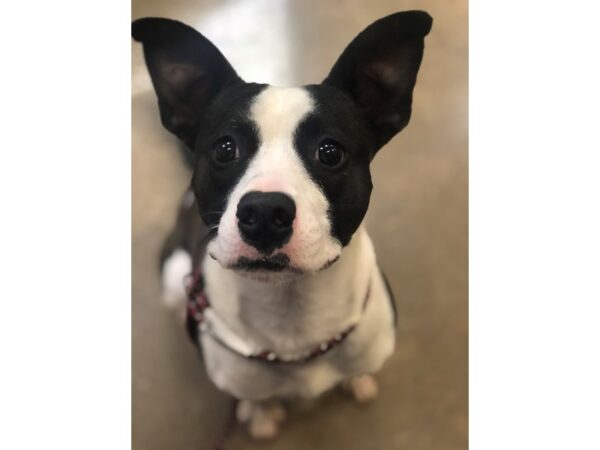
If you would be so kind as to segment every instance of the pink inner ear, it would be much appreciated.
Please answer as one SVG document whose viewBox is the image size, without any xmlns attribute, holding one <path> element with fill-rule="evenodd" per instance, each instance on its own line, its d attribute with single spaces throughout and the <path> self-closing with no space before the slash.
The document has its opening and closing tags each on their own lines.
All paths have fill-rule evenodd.
<svg viewBox="0 0 600 450">
<path fill-rule="evenodd" d="M 393 68 L 388 64 L 383 63 L 379 62 L 375 62 L 366 67 L 364 71 L 365 75 L 373 81 L 379 84 L 390 86 L 399 83 L 400 71 Z"/>
<path fill-rule="evenodd" d="M 169 121 L 170 125 L 175 127 L 189 125 L 193 124 L 196 116 L 196 110 L 207 95 L 207 90 L 211 87 L 204 83 L 200 82 L 204 77 L 206 72 L 202 69 L 193 65 L 182 63 L 174 63 L 165 61 L 158 65 L 160 85 L 157 88 L 165 99 L 167 99 L 174 106 L 169 117 Z"/>
<path fill-rule="evenodd" d="M 161 67 L 161 75 L 165 81 L 171 84 L 175 88 L 181 88 L 189 84 L 203 75 L 203 71 L 193 66 L 182 64 L 166 64 Z"/>
</svg>

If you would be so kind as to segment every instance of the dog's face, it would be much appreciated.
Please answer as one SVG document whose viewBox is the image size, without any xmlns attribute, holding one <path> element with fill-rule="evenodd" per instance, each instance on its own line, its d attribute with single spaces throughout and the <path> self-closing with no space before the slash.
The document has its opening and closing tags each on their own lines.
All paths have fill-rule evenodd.
<svg viewBox="0 0 600 450">
<path fill-rule="evenodd" d="M 319 271 L 334 263 L 361 223 L 367 210 L 372 186 L 369 165 L 376 152 L 409 122 L 414 86 L 423 51 L 423 41 L 431 26 L 431 18 L 424 12 L 405 12 L 386 17 L 369 26 L 348 46 L 323 83 L 296 88 L 283 88 L 243 82 L 220 52 L 203 36 L 181 23 L 164 19 L 140 19 L 133 24 L 133 38 L 144 43 L 146 60 L 158 97 L 163 124 L 180 138 L 194 154 L 195 164 L 192 185 L 203 220 L 214 233 L 207 250 L 222 266 L 265 279 Z"/>
<path fill-rule="evenodd" d="M 230 90 L 218 104 L 218 111 L 210 108 L 195 142 L 196 166 L 193 178 L 193 185 L 204 220 L 212 226 L 218 226 L 218 232 L 209 245 L 208 252 L 224 266 L 253 271 L 264 269 L 300 272 L 320 270 L 334 262 L 362 220 L 368 205 L 371 188 L 369 168 L 370 156 L 370 136 L 363 117 L 349 99 L 329 87 L 283 88 L 253 85 L 242 85 Z"/>
</svg>

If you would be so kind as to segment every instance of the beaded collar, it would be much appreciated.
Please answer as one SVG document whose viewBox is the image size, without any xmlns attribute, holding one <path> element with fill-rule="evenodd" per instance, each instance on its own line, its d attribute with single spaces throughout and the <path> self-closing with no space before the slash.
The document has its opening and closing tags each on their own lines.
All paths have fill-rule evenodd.
<svg viewBox="0 0 600 450">
<path fill-rule="evenodd" d="M 215 314 L 205 293 L 204 286 L 204 278 L 200 269 L 196 269 L 188 278 L 186 288 L 188 296 L 187 307 L 187 326 L 190 336 L 197 346 L 199 341 L 199 333 L 207 334 L 214 340 L 224 347 L 244 358 L 263 361 L 268 363 L 293 364 L 304 363 L 327 353 L 340 344 L 353 332 L 359 322 L 351 325 L 339 333 L 305 353 L 296 357 L 284 357 L 270 350 L 254 351 L 239 337 L 229 330 L 226 324 Z M 363 304 L 362 311 L 366 309 L 370 297 L 371 285 L 369 281 Z"/>
</svg>

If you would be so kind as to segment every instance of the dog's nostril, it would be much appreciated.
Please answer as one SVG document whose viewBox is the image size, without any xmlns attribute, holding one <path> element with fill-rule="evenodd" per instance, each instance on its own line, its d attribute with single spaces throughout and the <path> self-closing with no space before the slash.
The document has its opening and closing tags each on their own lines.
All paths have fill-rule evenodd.
<svg viewBox="0 0 600 450">
<path fill-rule="evenodd" d="M 244 208 L 239 208 L 237 216 L 239 220 L 245 224 L 252 225 L 256 224 L 257 220 L 257 211 L 252 207 L 248 206 Z"/>
<path fill-rule="evenodd" d="M 292 224 L 293 218 L 291 218 L 287 210 L 283 208 L 275 208 L 273 212 L 272 219 L 273 224 L 279 227 L 288 227 Z"/>
</svg>

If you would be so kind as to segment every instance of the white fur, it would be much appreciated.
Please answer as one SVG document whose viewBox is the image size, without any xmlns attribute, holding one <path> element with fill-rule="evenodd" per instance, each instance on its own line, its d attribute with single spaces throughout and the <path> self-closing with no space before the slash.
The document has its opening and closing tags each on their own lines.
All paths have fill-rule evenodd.
<svg viewBox="0 0 600 450">
<path fill-rule="evenodd" d="M 231 348 L 237 352 L 243 355 L 249 356 L 256 353 L 259 353 L 261 349 L 252 347 L 248 342 L 240 338 L 227 324 L 219 315 L 214 312 L 212 308 L 207 308 L 204 312 L 205 316 L 202 331 L 207 332 L 224 342 Z"/>
<path fill-rule="evenodd" d="M 306 352 L 358 321 L 359 325 L 339 347 L 309 363 L 289 366 L 274 366 L 246 359 L 225 349 L 206 334 L 201 335 L 204 356 L 209 376 L 218 387 L 241 399 L 262 400 L 277 397 L 314 397 L 348 378 L 377 371 L 393 350 L 394 340 L 393 314 L 385 287 L 377 266 L 371 241 L 361 226 L 343 252 L 338 262 L 329 268 L 311 275 L 306 275 L 285 283 L 269 284 L 246 278 L 235 272 L 224 268 L 210 257 L 206 258 L 203 266 L 207 284 L 206 291 L 215 313 L 225 320 L 233 332 L 253 348 L 271 350 L 282 356 L 292 357 Z M 370 284 L 370 298 L 366 310 L 361 309 Z"/>
<path fill-rule="evenodd" d="M 257 96 L 251 107 L 250 116 L 259 130 L 261 145 L 246 171 L 229 196 L 226 209 L 221 219 L 217 237 L 209 244 L 208 252 L 225 267 L 233 265 L 241 255 L 254 260 L 261 256 L 256 250 L 242 241 L 238 228 L 236 214 L 238 202 L 243 195 L 251 191 L 274 191 L 286 193 L 296 202 L 296 217 L 293 223 L 293 233 L 289 242 L 280 250 L 289 256 L 291 266 L 304 272 L 313 272 L 324 266 L 328 262 L 339 256 L 341 249 L 340 243 L 331 237 L 331 226 L 328 216 L 328 201 L 318 185 L 311 179 L 294 147 L 293 139 L 295 130 L 306 115 L 314 109 L 314 103 L 309 93 L 301 88 L 290 88 L 268 87 Z"/>
<path fill-rule="evenodd" d="M 192 261 L 189 253 L 182 249 L 176 249 L 164 263 L 162 274 L 162 296 L 164 304 L 169 307 L 178 309 L 184 305 L 186 300 L 186 294 L 184 282 L 185 277 L 191 273 L 192 267 Z"/>
</svg>

